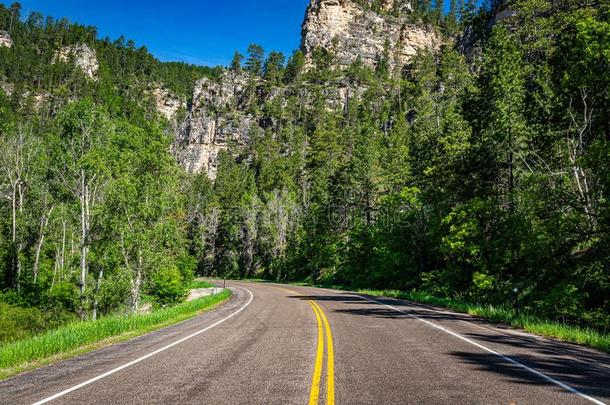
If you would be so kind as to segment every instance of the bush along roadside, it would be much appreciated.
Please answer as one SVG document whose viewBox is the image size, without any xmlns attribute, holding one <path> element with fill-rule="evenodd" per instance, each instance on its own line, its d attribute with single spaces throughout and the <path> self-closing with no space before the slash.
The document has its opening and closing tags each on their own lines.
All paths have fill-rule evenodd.
<svg viewBox="0 0 610 405">
<path fill-rule="evenodd" d="M 218 294 L 204 297 L 196 300 L 157 310 L 147 314 L 135 314 L 124 316 L 109 316 L 98 320 L 73 323 L 34 337 L 28 338 L 8 344 L 0 348 L 0 379 L 62 359 L 87 352 L 103 346 L 137 336 L 183 321 L 220 304 L 231 296 L 230 290 L 225 290 Z"/>
</svg>

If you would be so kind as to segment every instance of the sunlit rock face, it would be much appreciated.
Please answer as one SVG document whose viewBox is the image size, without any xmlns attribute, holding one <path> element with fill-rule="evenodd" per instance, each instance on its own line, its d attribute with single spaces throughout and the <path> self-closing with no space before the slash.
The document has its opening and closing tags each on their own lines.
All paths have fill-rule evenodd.
<svg viewBox="0 0 610 405">
<path fill-rule="evenodd" d="M 5 82 L 0 80 L 0 90 L 6 95 L 10 97 L 13 93 L 14 91 L 14 85 L 10 83 Z"/>
<path fill-rule="evenodd" d="M 219 80 L 212 80 L 205 78 L 197 82 L 193 95 L 193 100 L 185 121 L 179 131 L 178 138 L 174 146 L 174 151 L 180 164 L 190 172 L 206 172 L 211 179 L 215 179 L 217 170 L 218 156 L 222 150 L 226 150 L 231 146 L 243 146 L 248 142 L 250 130 L 256 119 L 244 111 L 246 100 L 246 88 L 250 79 L 246 74 L 226 70 L 221 76 Z"/>
<path fill-rule="evenodd" d="M 85 75 L 92 79 L 96 80 L 99 69 L 99 65 L 95 49 L 90 48 L 87 44 L 77 44 L 75 45 L 70 45 L 62 47 L 57 53 L 54 60 L 67 63 L 73 62 L 76 67 L 82 70 Z"/>
<path fill-rule="evenodd" d="M 7 31 L 0 31 L 0 47 L 5 47 L 10 48 L 14 45 L 11 37 Z"/>
<path fill-rule="evenodd" d="M 276 122 L 263 122 L 260 117 L 250 113 L 252 104 L 277 99 L 285 106 L 288 98 L 283 87 L 273 87 L 264 95 L 258 94 L 256 89 L 261 80 L 244 72 L 238 73 L 226 69 L 218 79 L 202 79 L 196 83 L 191 104 L 184 120 L 177 130 L 176 141 L 173 146 L 173 151 L 179 163 L 188 171 L 194 173 L 206 173 L 213 181 L 216 177 L 219 153 L 223 151 L 237 152 L 248 143 L 253 135 L 268 128 L 276 132 Z M 343 111 L 351 99 L 361 97 L 366 88 L 350 83 L 346 79 L 325 87 L 323 92 L 328 110 Z M 306 106 L 313 103 L 313 95 L 305 88 L 301 88 L 298 96 Z"/>
<path fill-rule="evenodd" d="M 169 90 L 159 85 L 154 85 L 149 91 L 153 98 L 156 110 L 159 114 L 171 122 L 175 122 L 179 111 L 186 108 L 186 102 L 178 97 Z"/>
<path fill-rule="evenodd" d="M 359 57 L 367 66 L 374 66 L 386 54 L 391 67 L 400 67 L 408 63 L 420 48 L 428 48 L 437 49 L 440 45 L 440 38 L 433 30 L 410 22 L 411 2 L 387 0 L 383 3 L 379 13 L 371 10 L 366 1 L 344 0 L 312 0 L 308 8 L 302 28 L 302 41 L 301 48 L 309 59 L 318 46 L 334 53 L 340 66 L 349 66 Z"/>
<path fill-rule="evenodd" d="M 376 13 L 371 8 L 372 0 L 313 0 L 308 8 L 302 28 L 302 51 L 311 63 L 312 53 L 319 46 L 335 53 L 337 68 L 347 67 L 360 58 L 364 64 L 374 67 L 383 55 L 387 55 L 390 67 L 399 69 L 409 62 L 420 48 L 439 49 L 441 39 L 433 30 L 410 22 L 412 9 L 409 0 L 384 0 Z M 257 89 L 261 79 L 242 72 L 226 70 L 216 79 L 204 78 L 196 83 L 191 102 L 186 111 L 186 117 L 177 130 L 173 151 L 179 162 L 186 170 L 195 173 L 205 173 L 212 179 L 216 179 L 219 154 L 225 150 L 237 153 L 258 132 L 268 129 L 275 130 L 273 122 L 261 122 L 261 118 L 253 115 L 252 103 L 279 99 L 283 104 L 288 99 L 283 86 L 267 88 L 263 94 Z M 328 110 L 342 111 L 352 99 L 361 97 L 367 89 L 346 80 L 327 84 L 323 92 Z M 174 105 L 165 106 L 166 97 L 161 94 L 157 97 L 157 110 L 175 116 Z M 298 97 L 305 106 L 312 102 L 312 95 L 304 85 L 299 91 Z"/>
</svg>

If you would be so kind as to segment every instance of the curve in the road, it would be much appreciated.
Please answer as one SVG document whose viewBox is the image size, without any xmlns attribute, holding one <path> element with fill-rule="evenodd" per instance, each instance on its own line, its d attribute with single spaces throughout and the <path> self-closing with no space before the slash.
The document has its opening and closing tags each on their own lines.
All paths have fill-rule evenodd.
<svg viewBox="0 0 610 405">
<path fill-rule="evenodd" d="M 219 325 L 232 318 L 247 308 L 254 298 L 254 294 L 248 289 L 241 287 L 250 294 L 247 302 L 237 310 L 229 315 L 214 323 L 185 337 L 145 355 L 90 379 L 51 396 L 34 403 L 33 405 L 40 405 L 48 403 L 67 394 L 107 377 L 120 371 L 143 361 L 197 336 Z"/>
<path fill-rule="evenodd" d="M 322 308 L 314 301 L 310 301 L 312 305 L 319 313 L 323 323 L 326 335 L 327 353 L 327 405 L 335 405 L 335 392 L 334 359 L 334 350 L 332 333 L 329 322 Z"/>
<path fill-rule="evenodd" d="M 334 350 L 332 333 L 328 319 L 321 306 L 313 300 L 307 300 L 314 312 L 317 323 L 318 337 L 317 349 L 309 401 L 309 405 L 317 405 L 319 401 L 324 352 L 324 336 L 326 336 L 327 371 L 326 388 L 326 405 L 335 405 L 335 386 L 334 363 Z M 304 296 L 296 291 L 277 286 L 273 286 L 278 289 L 298 296 Z"/>
<path fill-rule="evenodd" d="M 323 328 L 321 318 L 317 310 L 312 301 L 308 301 L 311 306 L 316 318 L 317 324 L 317 346 L 316 357 L 309 400 L 309 405 L 317 405 L 319 400 L 322 370 L 323 364 L 324 347 L 323 332 Z"/>
<path fill-rule="evenodd" d="M 610 400 L 610 356 L 594 350 L 546 339 L 450 311 L 405 301 L 336 290 L 254 283 L 230 282 L 234 297 L 221 307 L 179 324 L 0 382 L 0 403 L 25 405 L 56 400 L 58 404 L 88 403 L 92 404 L 125 403 L 165 404 L 170 403 L 190 404 L 213 403 L 279 405 L 308 403 L 317 380 L 316 404 L 383 404 L 526 403 L 554 404 L 603 403 Z"/>
</svg>

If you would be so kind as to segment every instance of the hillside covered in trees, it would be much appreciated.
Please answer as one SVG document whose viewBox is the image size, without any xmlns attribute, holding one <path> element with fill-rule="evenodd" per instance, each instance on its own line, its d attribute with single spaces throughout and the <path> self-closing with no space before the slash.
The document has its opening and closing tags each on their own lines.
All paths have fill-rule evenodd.
<svg viewBox="0 0 610 405">
<path fill-rule="evenodd" d="M 0 46 L 0 274 L 2 330 L 24 328 L 23 335 L 74 319 L 137 310 L 144 295 L 162 306 L 182 299 L 193 275 L 318 282 L 360 287 L 423 291 L 434 295 L 493 305 L 511 305 L 516 288 L 523 309 L 539 316 L 608 331 L 610 324 L 610 5 L 607 1 L 512 0 L 509 5 L 451 1 L 450 13 L 443 13 L 443 2 L 424 1 L 403 9 L 394 2 L 352 2 L 372 15 L 409 25 L 439 40 L 404 59 L 389 42 L 374 58 L 356 56 L 346 65 L 346 48 L 339 38 L 323 46 L 297 51 L 290 57 L 252 45 L 245 58 L 238 53 L 228 68 L 211 68 L 161 62 L 131 41 L 99 39 L 95 29 L 35 14 L 21 17 L 19 4 L 0 8 L 0 29 L 12 44 Z M 214 173 L 184 170 L 175 159 L 182 149 L 195 146 L 192 123 L 213 121 L 215 130 L 241 134 L 223 143 L 214 162 Z M 154 89 L 163 89 L 181 101 L 169 116 L 160 113 Z M 97 57 L 81 63 L 83 45 Z M 224 87 L 231 87 L 232 96 L 223 98 Z"/>
</svg>

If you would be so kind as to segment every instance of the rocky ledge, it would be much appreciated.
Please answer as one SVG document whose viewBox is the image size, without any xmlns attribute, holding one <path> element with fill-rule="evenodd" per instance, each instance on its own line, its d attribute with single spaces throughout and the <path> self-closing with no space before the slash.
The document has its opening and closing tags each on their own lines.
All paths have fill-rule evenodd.
<svg viewBox="0 0 610 405">
<path fill-rule="evenodd" d="M 179 131 L 178 137 L 174 147 L 174 152 L 180 164 L 190 172 L 205 172 L 213 180 L 216 176 L 217 162 L 220 152 L 228 149 L 230 145 L 243 146 L 248 142 L 251 125 L 255 122 L 255 118 L 244 111 L 247 101 L 247 88 L 249 81 L 253 79 L 244 73 L 238 73 L 226 70 L 219 79 L 213 80 L 205 78 L 198 81 L 195 86 L 192 104 L 188 112 L 187 117 Z"/>
<path fill-rule="evenodd" d="M 10 48 L 14 45 L 13 41 L 11 37 L 7 31 L 0 31 L 0 47 L 5 47 Z"/>
<path fill-rule="evenodd" d="M 165 117 L 168 121 L 173 122 L 176 120 L 178 113 L 181 109 L 186 109 L 186 101 L 179 98 L 168 89 L 155 83 L 148 91 L 150 95 L 152 95 L 155 105 L 156 110 L 161 116 Z"/>
<path fill-rule="evenodd" d="M 76 67 L 82 70 L 85 75 L 94 80 L 97 78 L 97 74 L 99 70 L 99 64 L 97 58 L 96 51 L 92 49 L 86 44 L 76 44 L 62 47 L 56 54 L 54 60 L 67 63 L 73 62 Z"/>
<path fill-rule="evenodd" d="M 380 59 L 386 56 L 391 67 L 400 67 L 408 63 L 420 48 L 428 48 L 437 49 L 441 44 L 441 38 L 431 29 L 411 22 L 411 3 L 397 0 L 387 0 L 383 3 L 381 12 L 376 12 L 371 9 L 367 2 L 351 0 L 312 0 L 308 8 L 302 28 L 302 49 L 309 60 L 317 46 L 335 53 L 339 66 L 350 66 L 359 56 L 363 63 L 369 66 L 375 66 Z"/>
</svg>

